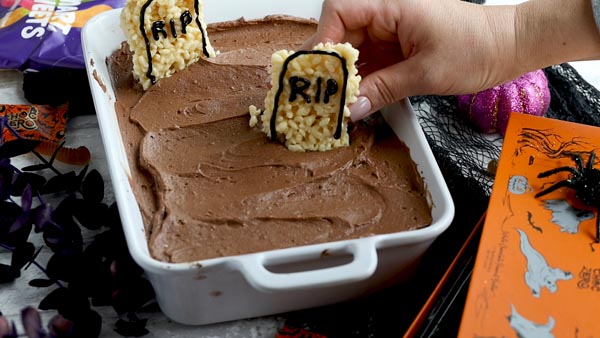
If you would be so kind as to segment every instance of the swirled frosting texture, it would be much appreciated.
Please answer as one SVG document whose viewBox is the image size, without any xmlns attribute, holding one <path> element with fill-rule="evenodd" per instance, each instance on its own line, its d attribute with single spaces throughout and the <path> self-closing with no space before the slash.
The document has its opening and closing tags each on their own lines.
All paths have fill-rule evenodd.
<svg viewBox="0 0 600 338">
<path fill-rule="evenodd" d="M 212 62 L 202 60 L 187 69 L 159 82 L 144 93 L 131 77 L 131 58 L 126 47 L 116 52 L 108 62 L 113 74 L 118 118 L 132 173 L 132 185 L 144 219 L 151 253 L 155 258 L 170 262 L 187 262 L 204 259 L 409 230 L 431 224 L 431 210 L 425 198 L 423 184 L 407 149 L 379 116 L 357 124 L 350 131 L 352 145 L 327 152 L 291 152 L 278 142 L 271 142 L 261 131 L 248 127 L 248 105 L 261 106 L 267 91 L 267 68 L 272 52 L 285 48 L 296 49 L 315 31 L 316 22 L 286 17 L 268 17 L 263 20 L 249 21 L 241 20 L 210 26 L 209 33 L 213 46 L 222 53 Z"/>
</svg>

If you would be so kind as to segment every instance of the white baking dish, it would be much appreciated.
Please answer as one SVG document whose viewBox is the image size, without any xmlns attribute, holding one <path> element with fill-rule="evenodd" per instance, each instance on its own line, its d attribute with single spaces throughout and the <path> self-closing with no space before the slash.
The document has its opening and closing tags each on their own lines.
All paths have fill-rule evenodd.
<svg viewBox="0 0 600 338">
<path fill-rule="evenodd" d="M 114 108 L 115 98 L 105 60 L 117 49 L 125 38 L 119 24 L 119 9 L 103 13 L 89 20 L 81 32 L 86 65 L 109 167 L 112 182 L 130 252 L 137 263 L 144 269 L 156 292 L 158 302 L 163 312 L 173 320 L 188 324 L 204 324 L 278 313 L 343 301 L 409 278 L 420 257 L 430 245 L 449 225 L 454 215 L 454 206 L 449 192 L 408 100 L 386 108 L 386 118 L 397 134 L 408 146 L 426 185 L 432 209 L 433 222 L 430 226 L 418 230 L 230 257 L 212 259 L 189 263 L 172 264 L 156 260 L 150 256 L 140 212 L 131 188 L 130 172 Z M 295 0 L 205 0 L 205 18 L 208 23 L 236 19 L 242 16 L 248 19 L 262 17 L 268 14 L 289 14 L 297 16 L 319 18 L 322 0 L 299 1 Z"/>
</svg>

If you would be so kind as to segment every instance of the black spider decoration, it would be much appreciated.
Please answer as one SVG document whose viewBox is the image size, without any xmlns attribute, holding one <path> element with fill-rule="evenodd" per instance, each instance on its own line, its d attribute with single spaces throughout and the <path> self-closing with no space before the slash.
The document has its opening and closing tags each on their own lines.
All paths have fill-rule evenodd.
<svg viewBox="0 0 600 338">
<path fill-rule="evenodd" d="M 570 172 L 569 178 L 558 182 L 538 193 L 534 196 L 538 198 L 562 187 L 567 187 L 575 190 L 575 197 L 587 205 L 596 209 L 596 243 L 600 242 L 600 217 L 598 217 L 598 211 L 600 208 L 600 170 L 593 167 L 596 155 L 592 150 L 589 156 L 588 162 L 585 165 L 582 157 L 580 153 L 570 154 L 577 167 L 565 166 L 549 170 L 538 174 L 538 178 L 544 178 L 560 172 Z"/>
</svg>

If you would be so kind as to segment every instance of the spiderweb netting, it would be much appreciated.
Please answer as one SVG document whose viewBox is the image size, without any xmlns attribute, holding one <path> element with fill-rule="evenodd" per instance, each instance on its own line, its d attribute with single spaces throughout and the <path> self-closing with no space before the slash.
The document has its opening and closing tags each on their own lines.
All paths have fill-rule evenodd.
<svg viewBox="0 0 600 338">
<path fill-rule="evenodd" d="M 448 174 L 459 175 L 472 182 L 474 189 L 478 189 L 484 196 L 489 196 L 493 182 L 493 172 L 488 169 L 499 157 L 503 138 L 497 134 L 482 134 L 471 128 L 468 124 L 457 112 L 456 97 L 446 97 L 426 96 L 413 98 L 411 102 L 439 164 Z"/>
<path fill-rule="evenodd" d="M 467 123 L 458 113 L 456 97 L 422 96 L 411 98 L 412 104 L 430 144 L 433 149 L 439 164 L 446 176 L 457 175 L 462 176 L 467 184 L 466 188 L 473 189 L 473 193 L 483 198 L 489 197 L 493 183 L 493 164 L 499 157 L 503 139 L 499 134 L 483 134 L 478 132 Z M 573 67 L 567 64 L 561 64 L 545 69 L 551 94 L 551 104 L 546 116 L 552 118 L 592 125 L 600 126 L 600 95 L 598 90 L 582 79 Z"/>
</svg>

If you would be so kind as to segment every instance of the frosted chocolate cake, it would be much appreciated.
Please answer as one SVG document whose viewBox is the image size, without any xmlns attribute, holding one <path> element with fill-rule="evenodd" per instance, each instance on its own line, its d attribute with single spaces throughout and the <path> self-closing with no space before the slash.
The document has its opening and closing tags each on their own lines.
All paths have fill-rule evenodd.
<svg viewBox="0 0 600 338">
<path fill-rule="evenodd" d="M 183 262 L 403 231 L 428 226 L 431 222 L 431 209 L 426 200 L 423 183 L 406 147 L 379 116 L 348 126 L 349 145 L 327 151 L 294 152 L 278 141 L 273 141 L 257 128 L 249 126 L 248 106 L 261 107 L 269 90 L 267 69 L 273 52 L 284 49 L 295 50 L 316 30 L 316 21 L 280 16 L 271 16 L 261 20 L 241 20 L 209 25 L 207 31 L 215 56 L 208 59 L 201 58 L 184 69 L 157 81 L 145 90 L 134 78 L 132 56 L 126 42 L 108 61 L 116 97 L 116 109 L 132 175 L 131 182 L 144 219 L 151 255 L 157 259 L 169 262 Z"/>
</svg>

